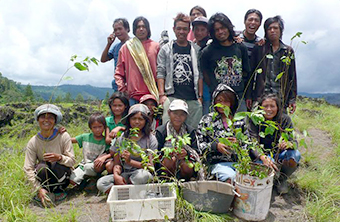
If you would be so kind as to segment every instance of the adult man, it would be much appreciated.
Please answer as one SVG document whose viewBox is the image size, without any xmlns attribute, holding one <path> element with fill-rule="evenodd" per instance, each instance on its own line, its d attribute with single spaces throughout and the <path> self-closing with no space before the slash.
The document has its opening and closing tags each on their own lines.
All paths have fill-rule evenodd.
<svg viewBox="0 0 340 222">
<path fill-rule="evenodd" d="M 251 59 L 252 70 L 255 74 L 253 81 L 254 81 L 252 95 L 253 101 L 257 101 L 264 93 L 273 93 L 278 94 L 279 98 L 281 98 L 282 107 L 286 108 L 289 107 L 291 113 L 294 113 L 296 106 L 297 84 L 296 73 L 296 69 L 293 49 L 289 46 L 285 45 L 281 40 L 284 27 L 283 20 L 279 15 L 266 20 L 264 24 L 266 43 L 262 46 L 254 46 L 253 53 Z"/>
<path fill-rule="evenodd" d="M 124 18 L 119 18 L 114 20 L 113 25 L 113 33 L 108 36 L 107 40 L 107 44 L 102 53 L 101 58 L 101 62 L 104 63 L 111 60 L 113 57 L 114 61 L 114 68 L 115 70 L 118 60 L 119 51 L 122 45 L 130 38 L 128 34 L 130 30 L 128 21 Z M 115 79 L 113 79 L 112 84 L 112 89 L 117 92 L 118 88 L 118 87 L 116 83 L 115 84 Z M 110 49 L 112 45 L 116 38 L 117 37 L 120 41 L 121 42 L 115 45 Z"/>
<path fill-rule="evenodd" d="M 187 124 L 196 128 L 202 116 L 202 106 L 203 80 L 199 73 L 197 61 L 197 55 L 199 48 L 194 44 L 186 39 L 190 29 L 190 20 L 189 16 L 180 13 L 175 17 L 173 30 L 176 37 L 176 41 L 171 41 L 162 47 L 157 58 L 157 80 L 160 98 L 160 103 L 165 105 L 163 106 L 166 111 L 170 103 L 175 99 L 183 99 L 188 105 L 189 116 L 186 121 Z M 163 124 L 169 119 L 167 112 L 164 112 L 163 117 Z"/>
<path fill-rule="evenodd" d="M 151 32 L 149 22 L 145 17 L 137 17 L 133 23 L 133 33 L 135 37 L 127 41 L 121 48 L 119 52 L 119 56 L 115 75 L 115 79 L 118 86 L 118 90 L 124 92 L 128 93 L 130 100 L 130 105 L 138 103 L 141 97 L 146 94 L 151 94 L 158 98 L 158 92 L 156 82 L 156 66 L 157 56 L 159 49 L 159 45 L 157 42 L 150 40 Z"/>
<path fill-rule="evenodd" d="M 246 105 L 243 98 L 247 98 L 247 106 L 250 107 L 250 95 L 248 91 L 248 83 L 250 70 L 248 54 L 247 53 L 247 48 L 242 44 L 234 43 L 234 38 L 235 34 L 232 23 L 227 16 L 222 13 L 216 13 L 209 19 L 208 26 L 213 42 L 203 49 L 200 59 L 200 68 L 203 73 L 205 82 L 207 83 L 210 89 L 210 92 L 213 92 L 219 83 L 224 83 L 233 88 L 233 89 L 237 94 L 241 101 L 241 105 L 237 111 L 246 111 Z"/>
</svg>

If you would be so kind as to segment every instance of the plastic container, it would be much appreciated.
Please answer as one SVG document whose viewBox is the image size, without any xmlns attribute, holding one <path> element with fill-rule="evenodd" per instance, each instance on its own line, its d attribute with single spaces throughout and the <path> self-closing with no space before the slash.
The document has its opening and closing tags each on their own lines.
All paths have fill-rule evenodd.
<svg viewBox="0 0 340 222">
<path fill-rule="evenodd" d="M 240 195 L 235 200 L 234 210 L 233 211 L 236 216 L 245 220 L 256 221 L 260 221 L 265 219 L 268 213 L 270 205 L 273 183 L 273 179 L 275 174 L 272 170 L 268 177 L 261 179 L 257 177 L 236 173 L 236 182 L 235 184 L 236 190 Z"/>
<path fill-rule="evenodd" d="M 183 198 L 189 202 L 194 205 L 195 209 L 199 211 L 204 211 L 214 213 L 224 213 L 228 212 L 231 204 L 234 198 L 234 186 L 228 183 L 217 181 L 194 181 L 192 182 L 183 183 L 183 189 L 182 187 L 183 194 Z"/>
<path fill-rule="evenodd" d="M 170 187 L 173 185 L 170 183 L 165 183 L 163 184 L 157 184 L 135 185 L 115 185 L 112 187 L 108 197 L 107 202 L 109 204 L 112 221 L 138 221 L 162 219 L 167 218 L 172 219 L 175 215 L 175 210 L 176 190 Z"/>
</svg>

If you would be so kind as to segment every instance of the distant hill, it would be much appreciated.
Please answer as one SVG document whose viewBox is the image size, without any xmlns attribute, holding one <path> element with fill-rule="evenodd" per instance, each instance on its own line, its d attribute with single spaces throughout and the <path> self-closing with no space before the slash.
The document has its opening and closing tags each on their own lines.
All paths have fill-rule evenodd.
<svg viewBox="0 0 340 222">
<path fill-rule="evenodd" d="M 340 93 L 332 93 L 316 94 L 301 92 L 297 93 L 301 96 L 303 96 L 313 98 L 323 98 L 329 103 L 335 105 L 340 105 Z"/>
<path fill-rule="evenodd" d="M 107 93 L 112 94 L 112 88 L 96 87 L 89 85 L 71 85 L 67 84 L 69 85 L 61 85 L 57 87 L 55 92 L 54 93 L 53 98 L 55 98 L 58 96 L 65 97 L 66 93 L 70 93 L 73 99 L 79 94 L 83 96 L 85 100 L 102 99 L 100 100 L 104 99 Z M 45 100 L 49 100 L 50 97 L 55 88 L 54 86 L 36 86 L 32 85 L 32 90 L 33 90 L 35 94 L 40 96 Z"/>
</svg>

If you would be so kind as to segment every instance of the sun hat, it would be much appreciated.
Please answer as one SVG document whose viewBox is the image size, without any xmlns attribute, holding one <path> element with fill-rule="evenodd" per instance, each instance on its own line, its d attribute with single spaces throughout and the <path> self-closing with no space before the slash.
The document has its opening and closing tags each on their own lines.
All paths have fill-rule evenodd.
<svg viewBox="0 0 340 222">
<path fill-rule="evenodd" d="M 35 112 L 34 113 L 35 120 L 38 121 L 38 117 L 43 114 L 50 113 L 54 114 L 56 117 L 56 124 L 61 122 L 62 118 L 63 117 L 61 112 L 59 108 L 55 105 L 51 104 L 45 104 L 36 108 Z"/>
<path fill-rule="evenodd" d="M 187 113 L 188 114 L 189 114 L 188 110 L 188 106 L 186 102 L 182 100 L 178 99 L 173 100 L 170 104 L 169 109 L 170 110 L 172 111 L 181 110 Z"/>
<path fill-rule="evenodd" d="M 208 25 L 208 19 L 205 17 L 202 16 L 195 18 L 193 22 L 192 23 L 193 28 L 195 25 L 203 24 L 204 25 Z"/>
<path fill-rule="evenodd" d="M 154 95 L 150 94 L 145 94 L 147 95 L 142 96 L 139 101 L 141 103 L 142 103 L 150 99 L 156 102 L 156 104 L 158 104 L 157 100 Z"/>
<path fill-rule="evenodd" d="M 136 104 L 132 106 L 129 109 L 128 113 L 125 117 L 121 119 L 121 122 L 124 124 L 126 124 L 127 119 L 133 115 L 139 112 L 140 112 L 146 115 L 147 116 L 151 115 L 150 114 L 150 111 L 148 107 L 146 105 L 142 104 Z"/>
</svg>

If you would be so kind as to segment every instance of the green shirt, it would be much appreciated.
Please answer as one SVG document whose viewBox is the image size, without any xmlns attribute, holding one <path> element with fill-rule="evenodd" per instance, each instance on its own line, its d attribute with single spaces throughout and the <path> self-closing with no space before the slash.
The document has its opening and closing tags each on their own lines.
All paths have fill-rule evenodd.
<svg viewBox="0 0 340 222">
<path fill-rule="evenodd" d="M 114 116 L 112 115 L 110 116 L 105 118 L 107 126 L 111 132 L 111 130 L 112 130 L 118 126 L 126 127 L 125 126 L 125 125 L 120 122 L 117 124 L 116 124 L 114 120 Z"/>
<path fill-rule="evenodd" d="M 110 146 L 105 143 L 105 137 L 104 137 L 100 140 L 96 140 L 93 135 L 93 133 L 87 133 L 76 136 L 76 139 L 80 148 L 83 148 L 83 159 L 82 163 L 88 163 L 92 162 L 100 155 L 109 150 Z"/>
</svg>

